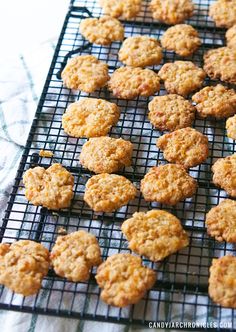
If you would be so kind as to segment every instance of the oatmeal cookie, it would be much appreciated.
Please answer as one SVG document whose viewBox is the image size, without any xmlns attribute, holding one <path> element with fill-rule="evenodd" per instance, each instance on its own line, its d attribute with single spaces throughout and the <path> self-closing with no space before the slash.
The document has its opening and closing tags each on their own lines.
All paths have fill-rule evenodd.
<svg viewBox="0 0 236 332">
<path fill-rule="evenodd" d="M 210 236 L 215 237 L 219 241 L 223 241 L 235 243 L 236 241 L 236 201 L 228 199 L 224 199 L 220 204 L 213 208 L 207 213 L 206 218 L 207 231 Z"/>
<path fill-rule="evenodd" d="M 167 95 L 154 97 L 148 105 L 149 112 L 148 117 L 152 125 L 156 128 L 162 131 L 166 130 L 173 131 L 182 128 L 191 126 L 195 117 L 195 107 L 187 100 L 186 100 L 181 96 L 174 94 Z"/>
<path fill-rule="evenodd" d="M 190 0 L 152 0 L 150 5 L 150 9 L 152 13 L 153 18 L 158 20 L 167 24 L 176 24 L 181 23 L 192 16 L 193 14 L 194 9 L 194 5 L 192 1 Z"/>
<path fill-rule="evenodd" d="M 115 173 L 123 167 L 131 165 L 132 160 L 133 144 L 129 141 L 127 141 L 121 138 L 117 139 L 104 136 L 106 137 L 92 138 L 83 145 L 80 157 L 80 163 L 86 168 L 98 174 L 101 173 Z"/>
<path fill-rule="evenodd" d="M 231 116 L 236 113 L 236 93 L 233 89 L 229 89 L 220 84 L 216 86 L 208 86 L 204 88 L 192 96 L 192 100 L 196 103 L 196 107 L 198 114 L 202 117 L 213 116 L 217 118 L 223 118 Z"/>
<path fill-rule="evenodd" d="M 236 48 L 221 47 L 219 48 L 210 50 L 205 53 L 204 58 L 204 69 L 208 76 L 213 79 L 219 79 L 226 82 L 232 83 L 236 84 Z"/>
<path fill-rule="evenodd" d="M 234 116 L 229 118 L 226 122 L 227 136 L 232 139 L 236 140 L 236 113 Z"/>
<path fill-rule="evenodd" d="M 188 128 L 179 129 L 171 133 L 164 135 L 157 140 L 157 147 L 163 151 L 164 158 L 170 162 L 183 165 L 186 168 L 194 167 L 200 164 L 206 160 L 208 156 L 209 152 L 208 145 L 208 138 L 204 135 L 193 128 L 187 127 Z"/>
<path fill-rule="evenodd" d="M 212 260 L 212 264 L 210 268 L 209 287 L 208 289 L 209 295 L 213 301 L 220 305 L 224 307 L 236 308 L 236 257 L 228 255 Z"/>
<path fill-rule="evenodd" d="M 96 212 L 110 212 L 114 211 L 123 206 L 128 204 L 129 201 L 135 198 L 137 191 L 135 187 L 129 180 L 124 177 L 119 175 L 103 173 L 98 175 L 93 176 L 87 181 L 86 186 L 84 197 L 85 202 Z"/>
<path fill-rule="evenodd" d="M 135 212 L 132 217 L 123 223 L 121 229 L 129 243 L 129 248 L 136 253 L 140 255 L 143 255 L 154 262 L 159 261 L 185 247 L 189 245 L 189 239 L 187 234 L 183 229 L 180 220 L 173 215 L 165 211 L 159 210 L 151 210 L 146 213 L 142 212 Z"/>
<path fill-rule="evenodd" d="M 223 27 L 228 28 L 236 24 L 236 5 L 235 0 L 218 0 L 213 3 L 210 6 L 209 12 L 209 16 L 214 20 L 217 27 Z"/>
<path fill-rule="evenodd" d="M 37 167 L 30 169 L 26 171 L 23 177 L 23 182 L 26 188 L 25 193 L 26 198 L 30 201 L 33 205 L 40 206 L 40 205 L 49 209 L 56 210 L 69 207 L 73 196 L 73 191 L 74 179 L 73 175 L 69 172 L 60 164 L 56 163 L 46 169 L 42 167 Z"/>
<path fill-rule="evenodd" d="M 100 4 L 103 9 L 104 13 L 111 16 L 116 18 L 121 17 L 124 19 L 128 19 L 133 18 L 137 16 L 141 9 L 141 0 L 99 0 Z"/>
<path fill-rule="evenodd" d="M 120 115 L 120 111 L 119 107 L 115 104 L 102 99 L 88 98 L 84 98 L 77 102 L 70 104 L 62 118 L 62 125 L 65 132 L 69 135 L 75 137 L 88 137 L 86 138 L 101 136 L 106 135 L 109 131 L 113 125 L 114 125 L 118 122 Z"/>
<path fill-rule="evenodd" d="M 185 57 L 192 55 L 199 47 L 201 45 L 201 41 L 198 34 L 197 30 L 194 29 L 191 25 L 183 24 L 178 24 L 167 29 L 163 36 L 161 38 L 161 43 L 162 47 L 168 50 L 173 51 L 179 55 Z"/>
<path fill-rule="evenodd" d="M 230 47 L 236 47 L 236 23 L 235 25 L 231 27 L 231 28 L 227 30 L 226 34 L 227 46 Z"/>
<path fill-rule="evenodd" d="M 139 96 L 147 97 L 152 95 L 160 90 L 160 80 L 157 74 L 153 71 L 149 69 L 136 68 L 130 67 L 122 67 L 114 71 L 109 82 L 108 83 L 108 87 L 110 91 L 112 91 L 113 95 L 119 98 L 127 99 L 131 99 L 135 98 Z"/>
<path fill-rule="evenodd" d="M 119 307 L 124 307 L 128 305 L 137 303 L 154 284 L 156 280 L 156 273 L 152 269 L 142 266 L 141 258 L 130 254 L 119 253 L 111 256 L 99 266 L 97 271 L 96 280 L 100 288 L 102 288 L 101 295 L 101 299 L 108 304 Z"/>
<path fill-rule="evenodd" d="M 193 63 L 189 61 L 174 61 L 176 62 L 164 64 L 158 74 L 160 78 L 164 81 L 165 89 L 170 93 L 176 93 L 185 97 L 187 95 L 201 87 L 206 76 L 204 70 L 198 67 Z"/>
<path fill-rule="evenodd" d="M 141 182 L 141 191 L 146 201 L 152 201 L 170 205 L 176 205 L 180 201 L 186 198 L 192 197 L 195 193 L 197 189 L 197 184 L 196 180 L 189 175 L 186 171 L 184 167 L 180 165 L 170 164 L 162 165 L 158 167 L 152 167 Z"/>
<path fill-rule="evenodd" d="M 162 49 L 158 40 L 154 38 L 147 36 L 134 36 L 128 38 L 124 41 L 120 50 L 118 54 L 119 56 L 119 60 L 129 66 L 136 67 L 143 67 L 148 66 L 157 65 L 161 62 L 162 58 Z"/>
<path fill-rule="evenodd" d="M 88 280 L 90 275 L 90 271 L 93 266 L 98 266 L 102 262 L 101 255 L 101 251 L 97 240 L 95 236 L 89 233 L 82 230 L 81 230 L 62 236 L 58 236 L 55 244 L 52 249 L 50 256 L 51 262 L 55 272 L 58 276 L 64 277 L 71 281 L 75 282 L 84 281 Z"/>
<path fill-rule="evenodd" d="M 43 278 L 47 275 L 49 267 L 49 252 L 44 246 L 39 243 L 33 241 L 27 240 L 20 240 L 12 244 L 2 243 L 0 245 L 0 284 L 4 285 L 8 288 L 17 293 L 27 296 L 32 295 L 38 292 L 41 286 Z"/>
<path fill-rule="evenodd" d="M 82 21 L 79 28 L 81 33 L 89 42 L 94 43 L 100 45 L 108 45 L 115 41 L 122 41 L 124 38 L 124 30 L 123 26 L 120 21 L 116 19 L 109 16 L 104 16 L 99 18 L 87 18 Z"/>
<path fill-rule="evenodd" d="M 109 79 L 108 70 L 108 65 L 91 55 L 84 55 L 78 56 L 73 58 L 68 61 L 66 66 L 62 72 L 61 76 L 63 81 L 64 86 L 70 89 L 80 90 L 84 92 L 89 93 L 93 92 L 98 89 L 104 87 Z"/>
<path fill-rule="evenodd" d="M 226 191 L 230 196 L 235 197 L 236 197 L 236 152 L 235 154 L 228 156 L 225 158 L 221 158 L 216 161 L 212 167 L 213 175 L 213 183 Z"/>
</svg>

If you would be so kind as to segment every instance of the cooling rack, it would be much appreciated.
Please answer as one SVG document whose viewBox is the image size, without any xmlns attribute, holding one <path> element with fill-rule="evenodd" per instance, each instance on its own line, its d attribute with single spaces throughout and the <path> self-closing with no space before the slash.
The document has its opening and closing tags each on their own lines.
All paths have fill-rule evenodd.
<svg viewBox="0 0 236 332">
<path fill-rule="evenodd" d="M 230 322 L 232 327 L 224 330 L 233 330 L 235 326 L 235 311 L 231 309 L 224 309 L 212 302 L 208 296 L 208 271 L 213 257 L 218 257 L 229 253 L 234 254 L 234 245 L 218 242 L 207 236 L 204 221 L 206 212 L 221 201 L 225 196 L 225 192 L 215 187 L 212 182 L 211 166 L 217 158 L 226 156 L 235 152 L 235 143 L 226 137 L 225 129 L 225 121 L 195 119 L 194 128 L 208 136 L 210 145 L 210 155 L 206 162 L 190 170 L 191 175 L 197 179 L 199 186 L 195 196 L 180 203 L 173 207 L 145 202 L 140 193 L 133 202 L 113 213 L 107 214 L 96 214 L 83 202 L 84 185 L 92 174 L 79 166 L 78 157 L 85 140 L 68 137 L 64 132 L 61 125 L 61 119 L 66 107 L 86 94 L 63 88 L 60 74 L 68 59 L 75 54 L 91 54 L 108 63 L 110 73 L 121 64 L 116 57 L 121 44 L 117 42 L 105 47 L 90 44 L 79 34 L 78 27 L 82 19 L 90 16 L 99 17 L 102 13 L 98 3 L 93 0 L 82 1 L 74 0 L 70 4 L 63 26 L 21 161 L 0 231 L 0 241 L 11 242 L 21 239 L 31 239 L 40 242 L 50 249 L 54 242 L 61 226 L 69 232 L 84 229 L 96 235 L 103 252 L 103 259 L 112 254 L 119 252 L 128 252 L 127 243 L 120 231 L 121 222 L 131 216 L 134 211 L 146 211 L 152 208 L 162 208 L 176 215 L 190 235 L 190 246 L 155 265 L 143 257 L 143 262 L 157 271 L 158 275 L 155 285 L 138 304 L 121 309 L 108 306 L 99 299 L 99 289 L 96 284 L 94 269 L 88 282 L 80 283 L 71 283 L 57 276 L 51 270 L 44 280 L 40 291 L 36 296 L 25 298 L 10 292 L 4 287 L 0 287 L 0 309 L 10 310 L 124 324 L 139 324 L 148 326 L 148 322 L 187 321 L 202 323 L 215 323 L 218 330 L 223 322 Z M 133 161 L 132 166 L 120 172 L 136 184 L 138 188 L 140 181 L 151 167 L 161 163 L 166 163 L 161 152 L 156 147 L 156 139 L 163 134 L 152 127 L 147 119 L 147 105 L 151 98 L 139 98 L 127 101 L 115 98 L 104 88 L 88 96 L 92 98 L 102 98 L 118 104 L 122 110 L 119 123 L 110 130 L 111 137 L 120 137 L 132 141 L 134 145 Z M 38 165 L 46 167 L 54 162 L 61 162 L 75 177 L 74 197 L 70 209 L 55 212 L 31 205 L 25 198 L 21 175 L 29 168 Z M 202 67 L 203 52 L 225 44 L 225 30 L 217 28 L 207 16 L 210 0 L 196 0 L 195 14 L 190 20 L 186 21 L 198 29 L 203 43 L 199 50 L 192 56 L 187 59 Z M 122 21 L 125 27 L 125 36 L 143 34 L 150 35 L 159 39 L 168 26 L 152 20 L 148 7 L 148 1 L 143 1 L 142 11 L 136 19 L 128 21 Z M 162 63 L 174 61 L 181 58 L 171 52 L 165 52 Z M 39 156 L 40 149 L 53 151 L 54 157 L 45 159 Z M 215 84 L 218 82 L 206 79 L 205 85 Z M 166 93 L 162 85 L 160 94 Z M 153 70 L 158 71 L 160 66 L 154 66 Z"/>
</svg>

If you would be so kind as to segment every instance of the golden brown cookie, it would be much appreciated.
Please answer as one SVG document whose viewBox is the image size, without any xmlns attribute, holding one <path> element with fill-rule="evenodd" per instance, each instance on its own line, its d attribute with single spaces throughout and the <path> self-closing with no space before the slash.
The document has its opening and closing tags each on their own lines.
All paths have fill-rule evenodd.
<svg viewBox="0 0 236 332">
<path fill-rule="evenodd" d="M 176 24 L 181 23 L 192 16 L 193 14 L 194 9 L 194 5 L 192 1 L 190 0 L 152 0 L 150 5 L 150 9 L 152 13 L 153 18 L 158 20 L 167 24 Z"/>
<path fill-rule="evenodd" d="M 231 27 L 231 28 L 227 30 L 226 34 L 227 46 L 230 47 L 236 47 L 236 23 L 235 25 Z"/>
<path fill-rule="evenodd" d="M 207 231 L 210 236 L 215 237 L 219 241 L 223 241 L 235 243 L 236 241 L 236 201 L 228 199 L 224 199 L 221 203 L 214 207 L 207 213 L 206 217 L 206 221 Z"/>
<path fill-rule="evenodd" d="M 111 212 L 116 210 L 125 205 L 127 205 L 129 201 L 135 198 L 137 191 L 134 185 L 127 179 L 123 176 L 112 174 L 103 173 L 98 175 L 93 176 L 87 181 L 86 186 L 84 197 L 85 202 L 96 212 Z"/>
<path fill-rule="evenodd" d="M 89 42 L 101 45 L 108 45 L 115 41 L 122 41 L 124 38 L 124 30 L 123 26 L 120 21 L 116 19 L 109 16 L 105 16 L 98 18 L 87 18 L 82 21 L 79 28 L 81 33 Z"/>
<path fill-rule="evenodd" d="M 227 135 L 228 137 L 233 139 L 236 140 L 236 113 L 234 116 L 227 119 L 226 123 Z"/>
<path fill-rule="evenodd" d="M 187 234 L 183 229 L 180 220 L 173 215 L 165 211 L 159 210 L 151 210 L 146 213 L 142 212 L 135 212 L 132 217 L 123 223 L 121 229 L 129 243 L 129 248 L 136 253 L 140 255 L 143 255 L 154 262 L 159 261 L 185 247 L 189 245 L 189 239 Z"/>
<path fill-rule="evenodd" d="M 236 93 L 233 89 L 229 89 L 220 84 L 216 86 L 208 86 L 204 88 L 192 96 L 192 100 L 196 103 L 196 107 L 198 114 L 202 117 L 213 116 L 217 118 L 223 118 L 231 116 L 236 113 Z"/>
<path fill-rule="evenodd" d="M 176 93 L 185 97 L 192 92 L 193 92 L 201 87 L 206 76 L 204 70 L 198 67 L 193 63 L 189 61 L 176 61 L 172 63 L 168 63 L 164 64 L 158 74 L 160 78 L 164 81 L 165 89 L 170 93 Z"/>
<path fill-rule="evenodd" d="M 236 257 L 228 255 L 212 260 L 212 264 L 210 268 L 209 287 L 208 289 L 209 295 L 213 301 L 220 305 L 224 307 L 236 308 Z"/>
<path fill-rule="evenodd" d="M 98 174 L 101 173 L 114 173 L 126 166 L 130 166 L 132 161 L 133 144 L 129 141 L 127 141 L 121 138 L 117 139 L 109 137 L 103 136 L 105 137 L 92 138 L 83 145 L 82 150 L 80 156 L 80 163 L 86 168 Z"/>
<path fill-rule="evenodd" d="M 197 184 L 196 180 L 189 175 L 183 166 L 179 165 L 171 164 L 163 165 L 157 167 L 152 167 L 150 170 L 141 181 L 141 191 L 146 201 L 150 201 L 157 202 L 170 205 L 176 205 L 180 201 L 186 198 L 191 197 L 195 194 L 197 188 Z"/>
<path fill-rule="evenodd" d="M 228 28 L 236 24 L 236 5 L 235 0 L 217 0 L 210 5 L 209 14 L 210 17 L 214 20 L 217 27 L 223 27 Z"/>
<path fill-rule="evenodd" d="M 26 198 L 30 201 L 33 205 L 40 206 L 40 205 L 49 209 L 56 210 L 69 207 L 73 196 L 73 191 L 74 179 L 73 175 L 69 172 L 60 164 L 56 163 L 46 169 L 42 167 L 37 167 L 29 169 L 26 171 L 23 177 L 23 182 L 26 188 L 25 193 Z"/>
<path fill-rule="evenodd" d="M 43 278 L 47 275 L 49 267 L 49 252 L 44 246 L 39 243 L 33 241 L 27 240 L 20 240 L 12 244 L 2 243 L 0 245 L 0 284 L 4 285 L 13 291 L 20 294 L 27 296 L 32 295 L 38 292 L 41 286 Z"/>
<path fill-rule="evenodd" d="M 221 47 L 219 48 L 207 51 L 204 56 L 204 69 L 207 74 L 210 78 L 217 79 L 221 79 L 219 80 L 231 83 L 236 83 L 236 48 Z"/>
<path fill-rule="evenodd" d="M 69 135 L 75 137 L 92 137 L 103 136 L 107 134 L 113 125 L 114 125 L 118 122 L 120 114 L 120 109 L 116 104 L 109 102 L 105 100 L 93 98 L 84 98 L 77 102 L 70 104 L 62 118 L 62 125 L 65 132 Z"/>
<path fill-rule="evenodd" d="M 122 67 L 114 71 L 109 82 L 108 83 L 108 87 L 110 91 L 112 91 L 113 95 L 119 98 L 126 99 L 131 99 L 135 98 L 139 96 L 147 97 L 152 95 L 156 93 L 156 92 L 160 90 L 160 80 L 157 74 L 153 71 L 149 69 L 136 68 L 130 67 Z"/>
<path fill-rule="evenodd" d="M 167 95 L 154 97 L 148 105 L 149 112 L 148 117 L 152 125 L 156 128 L 162 131 L 166 130 L 171 131 L 182 128 L 191 126 L 195 117 L 195 107 L 187 100 L 186 100 L 181 96 L 174 94 Z"/>
<path fill-rule="evenodd" d="M 143 67 L 148 66 L 157 65 L 161 62 L 162 58 L 162 49 L 158 40 L 154 38 L 147 36 L 133 36 L 127 38 L 123 43 L 118 53 L 120 61 L 129 66 L 136 67 Z"/>
<path fill-rule="evenodd" d="M 213 175 L 213 183 L 226 191 L 230 196 L 235 197 L 236 197 L 236 153 L 234 154 L 229 156 L 225 158 L 221 158 L 216 161 L 212 167 Z"/>
<path fill-rule="evenodd" d="M 167 29 L 163 36 L 161 38 L 161 43 L 162 47 L 168 50 L 173 51 L 181 56 L 185 57 L 188 56 L 192 55 L 199 47 L 201 45 L 201 41 L 198 34 L 197 30 L 192 27 L 191 25 L 183 24 L 178 24 Z"/>
<path fill-rule="evenodd" d="M 111 256 L 99 266 L 97 271 L 96 280 L 100 288 L 102 288 L 101 295 L 101 299 L 108 304 L 119 307 L 124 307 L 128 305 L 137 303 L 154 284 L 156 280 L 156 273 L 149 268 L 142 266 L 141 258 L 130 254 L 124 254 L 120 253 Z"/>
<path fill-rule="evenodd" d="M 108 70 L 108 65 L 91 55 L 84 55 L 78 56 L 73 58 L 68 61 L 66 66 L 62 72 L 61 76 L 63 81 L 64 86 L 70 89 L 80 90 L 84 92 L 89 93 L 93 92 L 98 89 L 104 87 L 109 79 Z"/>
<path fill-rule="evenodd" d="M 51 262 L 54 270 L 57 275 L 64 277 L 71 281 L 75 282 L 84 281 L 88 280 L 90 275 L 90 271 L 93 266 L 98 266 L 102 262 L 101 255 L 101 251 L 97 240 L 95 236 L 89 233 L 82 230 L 81 230 L 62 236 L 58 236 L 55 244 L 52 249 L 50 256 Z"/>
<path fill-rule="evenodd" d="M 193 128 L 187 127 L 188 128 L 179 129 L 171 133 L 164 135 L 157 140 L 157 147 L 163 151 L 164 158 L 170 162 L 183 165 L 186 168 L 194 167 L 200 164 L 206 160 L 208 156 L 209 152 L 208 145 L 208 138 L 204 135 Z"/>
<path fill-rule="evenodd" d="M 128 19 L 133 18 L 137 16 L 141 8 L 141 0 L 99 0 L 100 4 L 103 9 L 104 13 L 111 16 L 116 18 L 121 17 L 125 19 Z"/>
</svg>

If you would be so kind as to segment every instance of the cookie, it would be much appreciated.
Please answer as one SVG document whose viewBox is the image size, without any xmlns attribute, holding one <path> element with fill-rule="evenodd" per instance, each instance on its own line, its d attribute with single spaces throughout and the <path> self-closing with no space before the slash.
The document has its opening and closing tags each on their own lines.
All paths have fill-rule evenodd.
<svg viewBox="0 0 236 332">
<path fill-rule="evenodd" d="M 210 50 L 205 53 L 204 58 L 204 69 L 208 76 L 213 79 L 219 79 L 226 82 L 232 83 L 236 84 L 236 48 L 221 47 L 219 48 Z"/>
<path fill-rule="evenodd" d="M 233 115 L 235 116 L 229 118 L 226 122 L 227 136 L 232 139 L 236 140 L 236 115 Z"/>
<path fill-rule="evenodd" d="M 212 116 L 218 118 L 223 118 L 231 116 L 236 113 L 236 93 L 233 89 L 229 89 L 220 84 L 216 86 L 208 86 L 204 88 L 192 96 L 192 100 L 196 103 L 196 108 L 198 113 L 200 117 L 204 118 L 208 116 Z"/>
<path fill-rule="evenodd" d="M 194 9 L 194 5 L 192 1 L 190 0 L 152 0 L 150 4 L 150 9 L 152 13 L 153 18 L 165 23 L 168 24 L 174 25 L 175 24 L 181 23 L 192 16 L 193 14 Z"/>
<path fill-rule="evenodd" d="M 87 18 L 82 21 L 79 28 L 81 33 L 89 42 L 94 43 L 100 45 L 108 45 L 115 41 L 122 41 L 124 38 L 124 28 L 120 21 L 116 19 L 109 16 L 105 16 L 98 18 Z"/>
<path fill-rule="evenodd" d="M 180 220 L 173 215 L 165 211 L 159 210 L 151 210 L 146 213 L 142 212 L 135 212 L 132 217 L 123 223 L 121 229 L 129 243 L 129 248 L 137 254 L 142 255 L 155 262 L 161 260 L 185 247 L 189 245 L 189 239 L 187 234 L 182 228 Z"/>
<path fill-rule="evenodd" d="M 224 241 L 234 243 L 236 242 L 236 201 L 228 199 L 224 199 L 220 204 L 213 208 L 207 213 L 206 217 L 206 221 L 207 231 L 210 236 L 215 237 L 219 241 Z"/>
<path fill-rule="evenodd" d="M 229 156 L 225 158 L 221 158 L 216 161 L 212 167 L 213 175 L 213 183 L 226 191 L 230 196 L 235 197 L 236 197 L 236 153 L 234 154 Z"/>
<path fill-rule="evenodd" d="M 104 136 L 106 137 L 92 138 L 83 145 L 80 155 L 80 163 L 86 168 L 98 174 L 101 173 L 114 173 L 126 166 L 130 166 L 132 161 L 133 144 L 129 141 L 127 141 L 121 138 L 117 139 Z"/>
<path fill-rule="evenodd" d="M 148 66 L 157 65 L 161 62 L 162 58 L 162 49 L 158 40 L 154 38 L 147 36 L 132 36 L 134 37 L 129 37 L 124 41 L 120 50 L 118 54 L 120 61 L 129 66 L 136 67 L 143 67 Z"/>
<path fill-rule="evenodd" d="M 103 173 L 98 175 L 93 176 L 87 181 L 86 186 L 84 197 L 85 202 L 96 212 L 111 212 L 116 210 L 125 205 L 127 205 L 129 201 L 135 198 L 137 191 L 135 187 L 129 180 L 124 177 L 119 175 Z"/>
<path fill-rule="evenodd" d="M 100 4 L 103 9 L 104 13 L 111 16 L 116 18 L 121 17 L 124 19 L 128 19 L 133 18 L 137 16 L 141 9 L 141 0 L 99 0 Z"/>
<path fill-rule="evenodd" d="M 57 210 L 69 207 L 73 196 L 73 191 L 74 179 L 73 175 L 69 172 L 60 164 L 56 163 L 46 169 L 42 167 L 37 167 L 29 169 L 26 171 L 23 177 L 23 182 L 26 188 L 25 193 L 26 198 L 34 205 L 38 206 L 42 206 L 53 210 Z"/>
<path fill-rule="evenodd" d="M 164 64 L 158 74 L 160 78 L 164 81 L 165 89 L 170 93 L 175 93 L 184 96 L 184 97 L 188 95 L 201 87 L 203 83 L 206 76 L 204 70 L 198 67 L 193 63 L 189 61 L 176 61 L 172 63 L 168 63 Z"/>
<path fill-rule="evenodd" d="M 209 295 L 214 302 L 224 307 L 236 308 L 236 257 L 228 255 L 212 260 L 212 264 L 210 268 L 209 287 L 208 289 Z"/>
<path fill-rule="evenodd" d="M 117 123 L 119 119 L 120 115 L 120 111 L 119 107 L 115 104 L 101 99 L 89 98 L 85 98 L 74 103 L 70 104 L 62 118 L 62 126 L 65 132 L 69 135 L 75 137 L 87 137 L 87 138 L 100 136 L 104 136 L 110 131 L 111 127 Z"/>
<path fill-rule="evenodd" d="M 227 30 L 226 35 L 227 46 L 230 47 L 236 47 L 236 23 L 235 25 L 231 27 L 231 28 Z"/>
<path fill-rule="evenodd" d="M 148 117 L 152 125 L 156 128 L 162 131 L 166 130 L 170 131 L 174 131 L 174 130 L 191 126 L 194 120 L 195 116 L 195 107 L 187 100 L 186 100 L 181 96 L 174 94 L 167 95 L 154 97 L 148 105 L 149 112 Z"/>
<path fill-rule="evenodd" d="M 191 25 L 183 24 L 178 24 L 167 29 L 163 36 L 161 38 L 161 43 L 162 47 L 168 50 L 173 51 L 179 55 L 185 57 L 192 55 L 199 47 L 201 44 L 201 40 L 198 33 L 196 29 L 194 29 Z"/>
<path fill-rule="evenodd" d="M 179 165 L 171 164 L 163 165 L 157 167 L 152 167 L 150 170 L 141 181 L 141 191 L 146 201 L 156 202 L 165 204 L 170 205 L 176 205 L 180 201 L 193 196 L 197 189 L 197 184 L 196 180 L 189 175 L 186 171 L 183 166 Z"/>
<path fill-rule="evenodd" d="M 209 16 L 214 20 L 217 27 L 221 27 L 228 28 L 236 24 L 236 5 L 235 0 L 217 0 L 210 5 L 209 12 Z"/>
<path fill-rule="evenodd" d="M 63 81 L 64 86 L 70 89 L 80 90 L 84 92 L 89 93 L 93 92 L 98 89 L 104 87 L 109 79 L 108 70 L 108 65 L 91 55 L 84 55 L 78 56 L 73 58 L 68 61 L 66 66 L 62 72 L 61 76 Z"/>
<path fill-rule="evenodd" d="M 101 251 L 97 240 L 95 236 L 89 233 L 82 230 L 80 230 L 64 236 L 58 236 L 55 244 L 52 249 L 50 256 L 51 262 L 54 270 L 56 274 L 69 280 L 75 282 L 80 282 L 88 280 L 90 275 L 90 271 L 93 266 L 98 266 L 102 262 L 101 255 Z"/>
<path fill-rule="evenodd" d="M 160 80 L 157 74 L 153 71 L 149 69 L 136 68 L 130 67 L 122 67 L 114 71 L 109 82 L 108 83 L 108 87 L 115 97 L 125 99 L 133 99 L 139 96 L 147 97 L 154 94 L 160 90 Z"/>
<path fill-rule="evenodd" d="M 96 280 L 100 288 L 102 288 L 101 295 L 101 299 L 108 304 L 119 307 L 124 307 L 128 305 L 137 303 L 154 284 L 156 280 L 156 273 L 152 269 L 142 266 L 141 258 L 130 254 L 119 253 L 111 256 L 99 266 L 97 271 Z"/>
<path fill-rule="evenodd" d="M 204 135 L 193 128 L 187 127 L 188 128 L 179 129 L 171 133 L 164 135 L 157 140 L 157 147 L 163 151 L 164 158 L 170 162 L 183 165 L 186 168 L 194 167 L 204 162 L 207 158 L 209 153 L 208 144 L 208 138 Z"/>
<path fill-rule="evenodd" d="M 17 293 L 25 296 L 29 296 L 37 293 L 40 289 L 43 278 L 47 275 L 49 267 L 49 252 L 44 246 L 39 243 L 33 241 L 27 240 L 20 240 L 12 244 L 2 243 L 0 245 L 0 284 L 4 285 L 8 288 Z"/>
</svg>

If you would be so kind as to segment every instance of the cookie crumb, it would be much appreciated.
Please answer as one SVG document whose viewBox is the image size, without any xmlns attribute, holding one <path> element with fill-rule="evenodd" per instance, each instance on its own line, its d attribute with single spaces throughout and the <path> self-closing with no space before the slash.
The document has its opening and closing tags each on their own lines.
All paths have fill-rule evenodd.
<svg viewBox="0 0 236 332">
<path fill-rule="evenodd" d="M 51 158 L 53 157 L 53 152 L 48 150 L 40 150 L 39 155 L 40 157 Z"/>
</svg>

